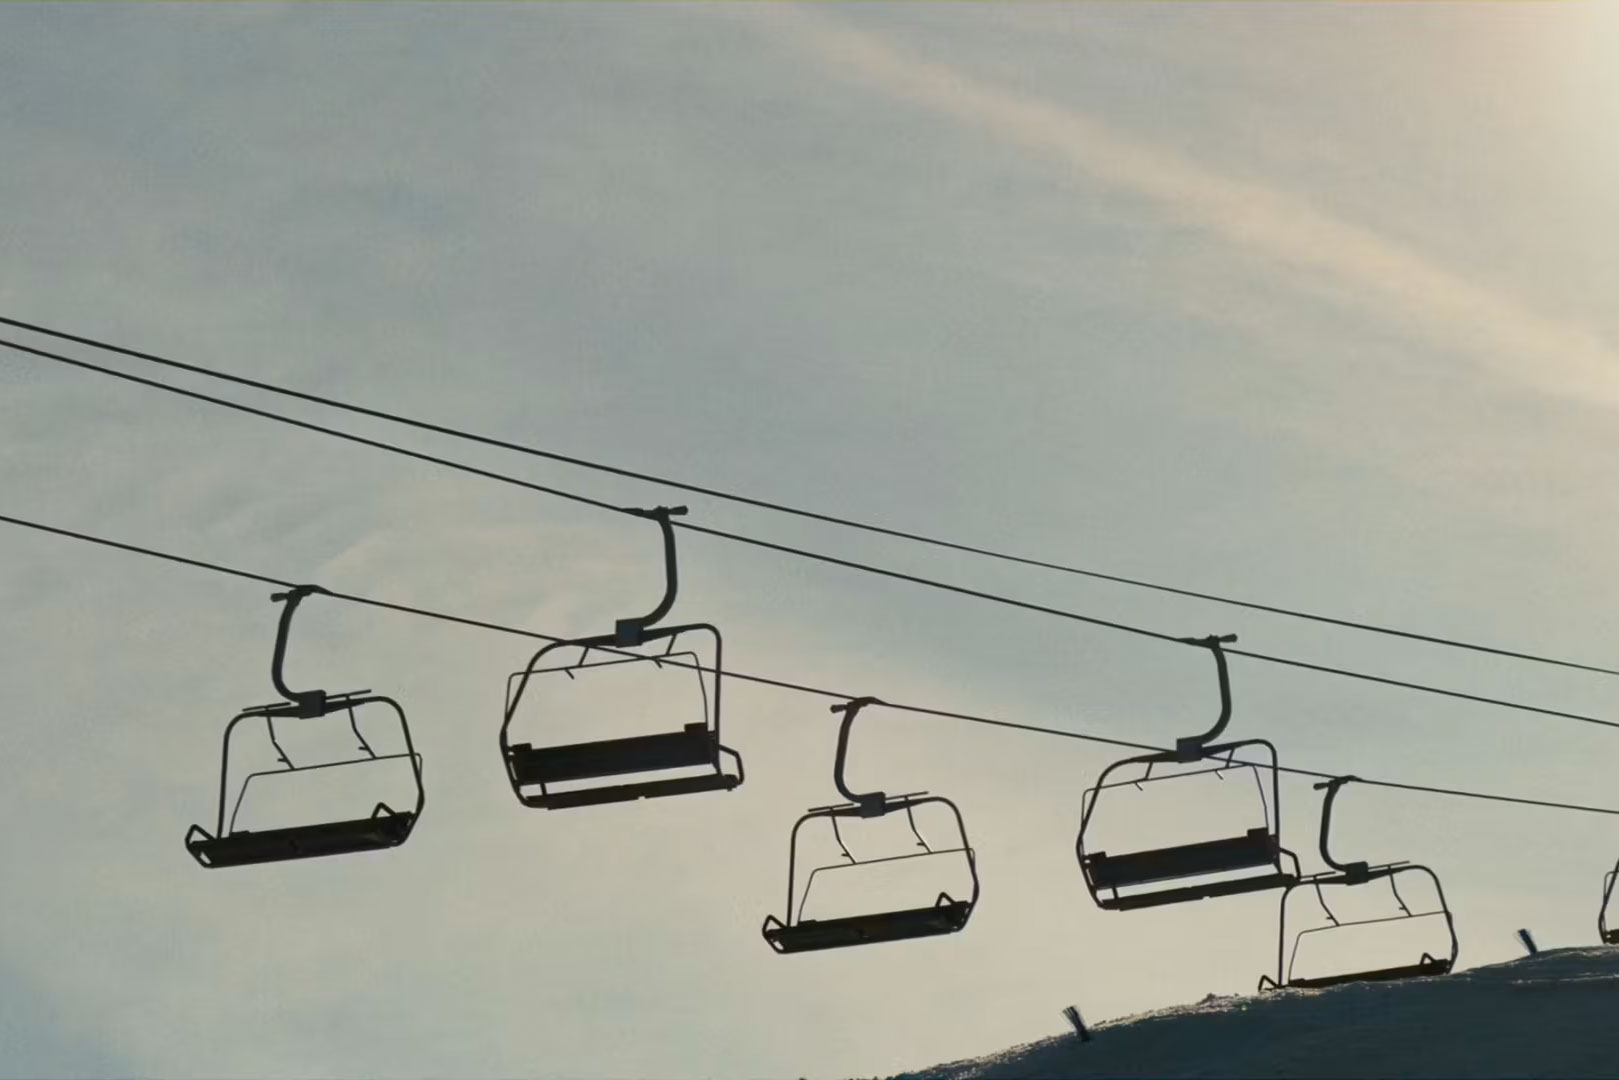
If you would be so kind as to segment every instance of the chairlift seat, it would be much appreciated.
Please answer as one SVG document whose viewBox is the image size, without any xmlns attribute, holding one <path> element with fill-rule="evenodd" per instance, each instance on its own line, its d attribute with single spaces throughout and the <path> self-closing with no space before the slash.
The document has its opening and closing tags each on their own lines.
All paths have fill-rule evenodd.
<svg viewBox="0 0 1619 1080">
<path fill-rule="evenodd" d="M 1085 857 L 1085 865 L 1096 888 L 1113 889 L 1199 875 L 1232 871 L 1276 864 L 1279 857 L 1279 843 L 1266 827 L 1250 829 L 1243 836 L 1112 856 L 1099 852 Z"/>
<path fill-rule="evenodd" d="M 1416 964 L 1360 972 L 1310 978 L 1294 978 L 1287 984 L 1291 988 L 1304 988 L 1317 989 L 1357 982 L 1390 981 L 1408 978 L 1441 976 L 1449 973 L 1452 965 L 1450 958 L 1439 958 L 1426 957 Z"/>
<path fill-rule="evenodd" d="M 765 939 L 778 953 L 787 954 L 942 935 L 960 931 L 967 923 L 973 904 L 941 897 L 942 902 L 933 906 L 823 920 L 804 920 L 794 925 L 783 925 L 772 919 L 763 932 Z"/>
<path fill-rule="evenodd" d="M 186 847 L 202 866 L 214 868 L 262 863 L 384 849 L 401 845 L 412 831 L 417 815 L 412 812 L 383 811 L 374 816 L 358 819 L 258 831 L 242 830 L 214 838 L 198 827 L 187 839 Z"/>
<path fill-rule="evenodd" d="M 693 723 L 676 732 L 553 746 L 535 747 L 527 743 L 510 746 L 509 757 L 515 778 L 519 784 L 544 784 L 687 767 L 716 765 L 719 751 L 717 735 L 703 723 Z"/>
</svg>

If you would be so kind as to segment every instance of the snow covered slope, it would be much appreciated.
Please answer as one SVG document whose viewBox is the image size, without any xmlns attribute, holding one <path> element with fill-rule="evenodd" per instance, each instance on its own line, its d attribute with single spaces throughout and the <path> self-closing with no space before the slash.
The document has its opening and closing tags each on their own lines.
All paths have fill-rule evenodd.
<svg viewBox="0 0 1619 1080">
<path fill-rule="evenodd" d="M 908 1076 L 950 1079 L 1121 1076 L 1198 1077 L 1576 1077 L 1619 1076 L 1619 947 L 1550 950 L 1537 956 L 1442 977 L 1399 983 L 1348 985 L 1317 991 L 1295 990 L 1258 996 L 1221 998 L 1097 1025 L 1090 1043 L 1069 1035 L 1020 1047 L 993 1056 L 921 1070 Z"/>
</svg>

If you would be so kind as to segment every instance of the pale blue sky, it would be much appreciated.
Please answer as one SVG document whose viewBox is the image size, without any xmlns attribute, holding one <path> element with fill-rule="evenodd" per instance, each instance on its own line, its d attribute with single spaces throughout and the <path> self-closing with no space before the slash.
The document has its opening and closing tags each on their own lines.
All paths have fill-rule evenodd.
<svg viewBox="0 0 1619 1080">
<path fill-rule="evenodd" d="M 430 5 L 3 5 L 0 15 L 0 312 L 586 456 L 1084 565 L 1603 663 L 1611 660 L 1614 410 L 1619 404 L 1619 202 L 1619 18 L 1597 5 Z M 758 921 L 780 908 L 788 831 L 801 808 L 829 801 L 833 720 L 818 700 L 729 686 L 727 736 L 749 763 L 739 792 L 564 814 L 524 812 L 506 790 L 495 746 L 503 675 L 528 655 L 522 643 L 311 600 L 292 661 L 308 683 L 373 686 L 406 704 L 427 762 L 428 813 L 407 846 L 378 856 L 202 873 L 180 846 L 185 826 L 211 817 L 219 731 L 236 709 L 268 698 L 269 589 L 0 530 L 1 749 L 13 768 L 0 792 L 0 1040 L 11 1075 L 863 1075 L 993 1050 L 1058 1030 L 1070 1001 L 1095 1019 L 1250 988 L 1273 955 L 1269 896 L 1120 916 L 1091 907 L 1072 857 L 1081 791 L 1110 758 L 1097 748 L 885 714 L 862 730 L 860 775 L 956 798 L 980 853 L 984 900 L 965 934 L 939 940 L 783 959 L 758 940 Z M 571 635 L 645 608 L 659 575 L 651 528 L 8 355 L 0 356 L 0 501 L 7 512 L 303 580 Z M 688 537 L 678 616 L 719 623 L 736 668 L 1153 743 L 1202 727 L 1213 704 L 1204 656 Z M 1236 735 L 1268 735 L 1302 767 L 1612 803 L 1609 732 L 1235 662 Z M 1344 846 L 1432 862 L 1452 895 L 1467 964 L 1511 956 L 1519 925 L 1549 945 L 1590 941 L 1598 879 L 1615 854 L 1611 822 L 1365 789 L 1344 796 Z M 687 498 L 695 519 L 1180 633 L 1238 631 L 1252 648 L 1607 715 L 1613 685 L 921 551 Z M 457 456 L 630 504 L 669 500 L 654 489 L 457 447 Z M 1293 782 L 1284 788 L 1287 840 L 1309 851 L 1317 796 Z"/>
</svg>

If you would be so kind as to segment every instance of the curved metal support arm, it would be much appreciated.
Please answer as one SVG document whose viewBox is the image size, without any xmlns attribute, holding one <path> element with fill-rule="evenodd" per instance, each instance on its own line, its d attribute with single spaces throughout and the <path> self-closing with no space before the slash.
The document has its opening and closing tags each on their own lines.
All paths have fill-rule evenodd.
<svg viewBox="0 0 1619 1080">
<path fill-rule="evenodd" d="M 861 794 L 851 791 L 846 782 L 844 775 L 850 731 L 855 718 L 865 706 L 882 703 L 874 697 L 861 697 L 831 707 L 830 711 L 844 714 L 839 731 L 834 768 L 834 782 L 837 789 L 846 799 L 858 806 L 861 817 L 878 817 L 886 812 L 886 793 L 879 791 Z"/>
<path fill-rule="evenodd" d="M 1604 875 L 1603 881 L 1602 900 L 1599 910 L 1598 920 L 1599 940 L 1605 943 L 1609 943 L 1609 932 L 1607 916 L 1610 902 L 1612 898 L 1616 881 L 1619 881 L 1619 863 L 1616 863 L 1615 868 Z"/>
<path fill-rule="evenodd" d="M 1364 861 L 1342 863 L 1334 859 L 1329 850 L 1329 837 L 1332 809 L 1339 791 L 1345 784 L 1356 781 L 1358 777 L 1345 775 L 1314 785 L 1314 790 L 1325 790 L 1319 838 L 1319 852 L 1325 864 L 1344 875 L 1348 884 L 1362 883 L 1369 879 L 1369 864 Z"/>
<path fill-rule="evenodd" d="M 645 616 L 616 620 L 613 644 L 620 647 L 632 647 L 642 644 L 645 631 L 668 614 L 675 602 L 678 586 L 677 560 L 674 533 L 670 518 L 687 514 L 687 506 L 650 508 L 650 510 L 626 509 L 626 513 L 656 521 L 661 528 L 666 576 L 665 592 L 657 606 Z"/>
<path fill-rule="evenodd" d="M 271 667 L 271 679 L 276 690 L 287 700 L 298 706 L 299 716 L 318 716 L 324 714 L 327 694 L 324 690 L 295 691 L 289 688 L 284 679 L 283 666 L 292 619 L 299 604 L 305 597 L 315 594 L 328 594 L 327 590 L 317 585 L 299 585 L 284 593 L 271 594 L 272 602 L 284 603 L 279 620 Z"/>
<path fill-rule="evenodd" d="M 1231 692 L 1226 658 L 1221 645 L 1238 641 L 1236 634 L 1212 635 L 1201 638 L 1180 638 L 1183 643 L 1201 646 L 1210 649 L 1215 659 L 1221 703 L 1221 711 L 1215 724 L 1207 731 L 1197 736 L 1177 739 L 1175 757 L 1180 763 L 1201 760 L 1205 746 L 1221 735 L 1230 721 L 1232 710 Z"/>
</svg>

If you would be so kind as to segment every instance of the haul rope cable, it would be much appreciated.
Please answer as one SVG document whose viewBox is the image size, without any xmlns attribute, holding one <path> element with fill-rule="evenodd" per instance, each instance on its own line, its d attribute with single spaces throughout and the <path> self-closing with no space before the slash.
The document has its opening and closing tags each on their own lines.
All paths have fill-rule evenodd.
<svg viewBox="0 0 1619 1080">
<path fill-rule="evenodd" d="M 1169 594 L 1372 633 L 1531 662 L 1617 676 L 1618 669 L 1486 645 L 1190 589 L 1010 553 L 798 507 L 547 450 L 286 387 L 0 315 L 1 324 L 182 371 L 463 440 L 775 512 L 974 555 Z M 20 348 L 11 342 L 0 341 L 1 346 Z"/>
<path fill-rule="evenodd" d="M 278 587 L 293 588 L 297 586 L 289 580 L 235 568 L 0 513 L 0 522 L 45 533 Z M 884 699 L 885 706 L 910 713 L 1125 748 L 1158 751 L 1166 748 L 1135 742 L 918 705 L 897 703 Z M 1492 793 L 1361 777 L 1359 781 L 1377 787 L 1583 813 L 1619 816 L 1619 809 L 1536 799 Z M 554 635 L 344 592 L 322 591 L 328 598 L 430 619 L 544 641 L 556 642 L 565 640 Z M 770 677 L 729 670 L 720 672 L 721 677 L 824 697 L 853 700 L 857 695 Z M 1319 779 L 1330 779 L 1344 774 L 1278 765 L 1278 772 Z M 713 668 L 674 659 L 662 659 L 665 665 L 713 673 Z M 599 647 L 599 651 L 632 656 L 638 655 L 610 647 Z M 1239 759 L 1229 763 L 1233 766 L 1253 764 Z"/>
<path fill-rule="evenodd" d="M 635 516 L 633 511 L 605 501 L 332 428 L 25 345 L 0 339 L 0 346 L 136 384 L 445 467 L 617 513 Z M 988 592 L 735 533 L 682 521 L 671 523 L 681 529 L 862 572 L 1179 645 L 1189 644 L 1178 636 Z M 1581 714 L 1250 651 L 1230 649 L 1228 655 L 1514 710 L 1618 729 L 1619 722 Z"/>
</svg>

